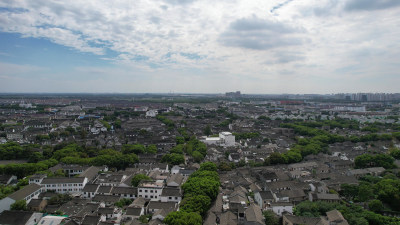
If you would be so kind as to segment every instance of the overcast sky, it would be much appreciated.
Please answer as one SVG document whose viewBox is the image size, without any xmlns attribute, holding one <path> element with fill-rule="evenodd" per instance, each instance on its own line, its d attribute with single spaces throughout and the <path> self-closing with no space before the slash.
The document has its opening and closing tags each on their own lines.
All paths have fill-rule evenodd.
<svg viewBox="0 0 400 225">
<path fill-rule="evenodd" d="M 83 1 L 21 0 L 0 0 L 0 92 L 99 92 L 148 93 L 152 92 L 219 93 L 239 90 L 243 93 L 328 93 L 351 92 L 400 92 L 400 0 L 194 0 L 87 0 Z"/>
</svg>

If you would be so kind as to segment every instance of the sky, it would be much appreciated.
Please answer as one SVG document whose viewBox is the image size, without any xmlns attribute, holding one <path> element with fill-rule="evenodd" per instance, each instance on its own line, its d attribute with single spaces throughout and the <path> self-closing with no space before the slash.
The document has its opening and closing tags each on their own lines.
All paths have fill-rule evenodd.
<svg viewBox="0 0 400 225">
<path fill-rule="evenodd" d="M 87 0 L 83 1 L 51 0 L 1 0 L 0 5 L 0 92 L 45 93 L 219 93 L 234 91 L 251 94 L 310 93 L 320 94 L 339 93 L 374 92 L 396 93 L 400 91 L 400 0 L 190 0 Z"/>
</svg>

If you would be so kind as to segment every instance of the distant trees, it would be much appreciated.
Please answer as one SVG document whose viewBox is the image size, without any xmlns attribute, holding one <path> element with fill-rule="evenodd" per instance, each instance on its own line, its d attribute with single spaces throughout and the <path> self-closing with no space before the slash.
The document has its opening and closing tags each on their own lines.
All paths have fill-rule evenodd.
<svg viewBox="0 0 400 225">
<path fill-rule="evenodd" d="M 355 159 L 355 167 L 358 168 L 377 167 L 383 167 L 387 169 L 395 168 L 394 162 L 394 158 L 390 155 L 384 154 L 378 154 L 374 155 L 368 154 L 362 154 L 364 155 L 357 156 Z"/>
<path fill-rule="evenodd" d="M 183 164 L 185 161 L 184 155 L 183 154 L 173 153 L 169 153 L 171 154 L 166 154 L 162 157 L 161 162 L 165 162 L 169 164 L 176 165 Z"/>
</svg>

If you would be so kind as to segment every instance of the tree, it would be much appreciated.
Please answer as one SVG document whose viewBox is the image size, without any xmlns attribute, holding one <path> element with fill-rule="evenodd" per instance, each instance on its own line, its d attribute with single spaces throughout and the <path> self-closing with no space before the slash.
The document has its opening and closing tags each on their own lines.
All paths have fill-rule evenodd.
<svg viewBox="0 0 400 225">
<path fill-rule="evenodd" d="M 114 204 L 116 206 L 120 208 L 122 208 L 127 205 L 130 205 L 132 202 L 132 200 L 127 198 L 123 198 L 121 199 L 117 202 Z"/>
<path fill-rule="evenodd" d="M 182 154 L 172 153 L 170 154 L 166 154 L 162 157 L 161 161 L 164 162 L 166 162 L 170 164 L 175 165 L 183 164 L 185 161 L 184 156 Z"/>
<path fill-rule="evenodd" d="M 390 154 L 393 158 L 397 159 L 400 159 L 400 149 L 392 149 L 390 150 Z"/>
<path fill-rule="evenodd" d="M 283 164 L 287 163 L 287 160 L 284 155 L 277 152 L 272 153 L 269 157 L 269 159 L 271 164 Z"/>
<path fill-rule="evenodd" d="M 128 154 L 133 153 L 137 154 L 144 153 L 146 149 L 145 148 L 143 145 L 139 144 L 134 144 L 136 145 L 131 144 L 127 144 L 122 146 L 122 150 L 123 154 Z"/>
<path fill-rule="evenodd" d="M 368 199 L 372 199 L 374 196 L 373 189 L 371 185 L 367 184 L 363 184 L 359 186 L 358 191 L 358 201 L 364 202 L 370 200 Z"/>
<path fill-rule="evenodd" d="M 192 154 L 192 156 L 194 160 L 194 161 L 199 163 L 200 162 L 204 159 L 204 157 L 200 152 L 196 151 L 195 150 Z"/>
<path fill-rule="evenodd" d="M 384 207 L 383 206 L 382 202 L 379 200 L 375 200 L 377 199 L 373 200 L 370 202 L 369 202 L 368 206 L 371 211 L 378 212 L 382 211 Z"/>
<path fill-rule="evenodd" d="M 270 211 L 268 210 L 263 212 L 263 215 L 265 219 L 265 224 L 270 225 L 279 225 L 279 218 L 275 215 L 273 211 Z"/>
<path fill-rule="evenodd" d="M 146 148 L 146 152 L 149 153 L 156 154 L 157 153 L 157 149 L 156 145 L 150 145 Z"/>
<path fill-rule="evenodd" d="M 183 202 L 181 204 L 180 210 L 187 212 L 196 212 L 200 214 L 204 217 L 206 214 L 209 208 L 211 203 L 211 199 L 207 196 L 201 195 L 195 195 L 197 196 L 192 196 L 188 198 L 185 198 Z"/>
<path fill-rule="evenodd" d="M 204 130 L 204 133 L 206 136 L 210 136 L 212 133 L 210 125 L 207 125 Z"/>
<path fill-rule="evenodd" d="M 151 180 L 151 178 L 143 174 L 138 174 L 134 176 L 131 181 L 132 186 L 137 187 L 142 180 Z"/>
<path fill-rule="evenodd" d="M 164 222 L 168 225 L 201 225 L 202 223 L 202 218 L 200 214 L 195 212 L 188 212 L 180 211 L 176 211 L 168 214 L 165 218 L 163 222 Z"/>
<path fill-rule="evenodd" d="M 340 195 L 346 197 L 348 199 L 352 199 L 358 195 L 359 190 L 358 185 L 346 184 L 342 184 L 341 186 L 341 190 L 339 191 Z"/>
<path fill-rule="evenodd" d="M 195 177 L 193 178 L 189 178 L 187 182 L 181 186 L 184 191 L 186 197 L 187 196 L 204 195 L 210 197 L 211 199 L 215 199 L 218 193 L 220 184 L 219 182 L 209 178 L 205 178 Z"/>
<path fill-rule="evenodd" d="M 20 210 L 25 211 L 27 210 L 26 201 L 24 200 L 17 200 L 17 201 L 12 204 L 11 203 L 10 209 L 13 210 Z"/>
<path fill-rule="evenodd" d="M 215 163 L 211 162 L 204 162 L 206 163 L 202 163 L 200 166 L 199 171 L 207 170 L 208 171 L 217 171 L 217 167 Z"/>
</svg>

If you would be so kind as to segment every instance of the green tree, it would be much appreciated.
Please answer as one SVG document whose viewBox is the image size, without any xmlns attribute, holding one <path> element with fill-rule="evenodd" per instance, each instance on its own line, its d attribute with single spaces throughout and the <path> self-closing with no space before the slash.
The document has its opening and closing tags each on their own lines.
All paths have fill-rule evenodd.
<svg viewBox="0 0 400 225">
<path fill-rule="evenodd" d="M 202 218 L 200 214 L 195 212 L 188 212 L 180 211 L 176 211 L 168 214 L 165 218 L 163 222 L 164 222 L 168 225 L 201 225 L 202 223 Z"/>
<path fill-rule="evenodd" d="M 392 149 L 390 150 L 390 154 L 393 158 L 397 159 L 400 159 L 400 149 Z"/>
<path fill-rule="evenodd" d="M 270 225 L 279 225 L 279 218 L 275 215 L 273 211 L 270 211 L 268 210 L 263 212 L 263 215 L 265 219 L 265 224 Z"/>
<path fill-rule="evenodd" d="M 117 202 L 114 204 L 116 206 L 120 208 L 122 208 L 127 205 L 130 205 L 132 202 L 132 200 L 127 198 L 123 198 L 121 199 Z"/>
<path fill-rule="evenodd" d="M 373 200 L 370 202 L 369 202 L 368 206 L 371 211 L 378 212 L 382 211 L 384 207 L 383 206 L 382 202 L 379 200 L 375 200 L 377 199 Z"/>
<path fill-rule="evenodd" d="M 156 145 L 150 145 L 146 148 L 146 152 L 149 153 L 156 154 L 157 153 L 157 149 Z"/>
<path fill-rule="evenodd" d="M 342 184 L 341 186 L 341 190 L 339 191 L 340 195 L 346 197 L 348 199 L 354 199 L 357 195 L 358 197 L 359 190 L 358 185 L 346 184 Z"/>
<path fill-rule="evenodd" d="M 132 145 L 134 144 L 127 144 L 122 146 L 122 150 L 123 154 L 128 154 L 133 153 L 137 154 L 144 153 L 146 149 L 144 146 L 145 145 L 138 144 Z"/>
<path fill-rule="evenodd" d="M 27 209 L 26 201 L 24 200 L 17 200 L 17 201 L 12 204 L 11 203 L 10 209 L 13 210 L 19 210 L 26 211 Z"/>
<path fill-rule="evenodd" d="M 209 208 L 211 203 L 211 199 L 207 196 L 201 195 L 195 195 L 197 196 L 192 196 L 184 199 L 181 204 L 180 210 L 187 212 L 196 212 L 203 216 L 203 218 L 206 214 Z"/>
<path fill-rule="evenodd" d="M 137 187 L 142 180 L 151 180 L 151 178 L 143 174 L 138 174 L 134 176 L 131 181 L 132 186 Z"/>
<path fill-rule="evenodd" d="M 212 133 L 210 125 L 207 125 L 204 130 L 204 133 L 206 136 L 210 136 Z"/>
<path fill-rule="evenodd" d="M 194 160 L 194 161 L 199 163 L 200 162 L 204 159 L 204 157 L 200 152 L 196 151 L 195 150 L 192 154 L 192 156 Z"/>
<path fill-rule="evenodd" d="M 217 171 L 217 167 L 215 163 L 211 162 L 204 162 L 206 163 L 202 163 L 200 166 L 199 171 L 207 170 L 208 171 Z"/>
</svg>

